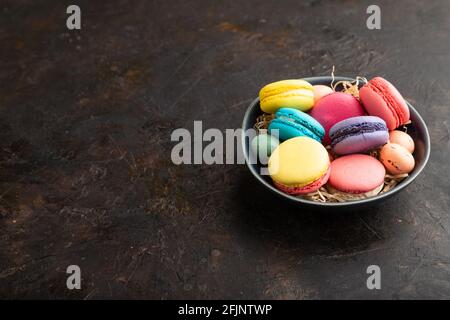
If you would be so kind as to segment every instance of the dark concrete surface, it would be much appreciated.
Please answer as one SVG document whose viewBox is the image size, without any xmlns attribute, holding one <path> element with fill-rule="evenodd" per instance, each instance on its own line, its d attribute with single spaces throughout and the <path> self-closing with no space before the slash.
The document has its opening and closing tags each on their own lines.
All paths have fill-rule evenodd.
<svg viewBox="0 0 450 320">
<path fill-rule="evenodd" d="M 184 1 L 74 1 L 82 9 L 82 30 L 66 30 L 66 7 L 72 3 L 61 1 L 2 0 L 0 8 L 0 298 L 140 298 L 161 299 L 184 298 L 366 299 L 450 298 L 450 235 L 449 194 L 450 118 L 450 1 L 378 1 L 382 11 L 382 30 L 369 31 L 365 26 L 369 1 Z M 245 109 L 263 84 L 280 79 L 330 74 L 333 64 L 337 75 L 370 77 L 380 75 L 390 79 L 421 113 L 429 127 L 433 151 L 427 167 L 413 185 L 392 200 L 363 212 L 317 214 L 292 207 L 273 197 L 257 184 L 244 165 L 173 165 L 170 158 L 172 130 L 179 127 L 192 128 L 194 120 L 203 120 L 204 128 L 239 128 Z M 366 267 L 375 263 L 381 267 L 383 289 L 370 291 L 366 287 Z M 82 290 L 66 289 L 66 268 L 73 263 L 82 269 Z"/>
</svg>

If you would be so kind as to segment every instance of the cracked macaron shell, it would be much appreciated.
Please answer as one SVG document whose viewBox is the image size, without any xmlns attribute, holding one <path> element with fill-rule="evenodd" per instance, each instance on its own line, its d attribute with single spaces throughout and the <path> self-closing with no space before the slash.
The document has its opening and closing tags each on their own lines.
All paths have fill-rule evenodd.
<svg viewBox="0 0 450 320">
<path fill-rule="evenodd" d="M 306 136 L 314 139 L 320 142 L 325 135 L 325 131 L 321 124 L 309 115 L 299 110 L 288 108 L 281 108 L 276 112 L 275 117 L 271 122 L 268 129 L 271 134 L 274 130 L 278 130 L 279 140 L 285 140 L 300 136 Z"/>
</svg>

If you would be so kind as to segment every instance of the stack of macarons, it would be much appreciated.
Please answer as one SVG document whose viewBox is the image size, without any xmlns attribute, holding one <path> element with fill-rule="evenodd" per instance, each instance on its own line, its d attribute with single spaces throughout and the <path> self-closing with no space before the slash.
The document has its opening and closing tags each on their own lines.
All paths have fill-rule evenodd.
<svg viewBox="0 0 450 320">
<path fill-rule="evenodd" d="M 408 134 L 398 129 L 409 123 L 409 109 L 405 100 L 395 87 L 384 78 L 376 77 L 369 81 L 359 89 L 359 97 L 346 92 L 335 92 L 331 87 L 323 85 L 313 85 L 302 79 L 283 80 L 271 83 L 263 87 L 259 93 L 261 110 L 265 113 L 272 114 L 272 119 L 268 126 L 268 133 L 255 137 L 251 144 L 253 150 L 263 154 L 268 160 L 268 170 L 275 186 L 284 192 L 293 195 L 303 195 L 313 193 L 325 185 L 328 192 L 345 201 L 360 199 L 376 195 L 383 189 L 386 173 L 394 176 L 407 174 L 414 169 L 414 141 Z"/>
</svg>

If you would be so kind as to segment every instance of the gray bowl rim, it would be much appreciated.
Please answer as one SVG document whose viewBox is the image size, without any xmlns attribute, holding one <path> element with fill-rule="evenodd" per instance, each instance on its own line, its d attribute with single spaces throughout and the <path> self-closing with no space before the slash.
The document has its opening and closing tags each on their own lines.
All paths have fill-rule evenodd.
<svg viewBox="0 0 450 320">
<path fill-rule="evenodd" d="M 423 130 L 425 149 L 425 155 L 418 168 L 400 184 L 388 192 L 372 197 L 360 200 L 346 202 L 328 203 L 317 202 L 290 195 L 283 192 L 274 187 L 273 185 L 264 180 L 260 174 L 255 169 L 249 161 L 248 149 L 246 147 L 245 134 L 242 135 L 241 143 L 243 150 L 246 164 L 249 169 L 255 178 L 273 193 L 297 203 L 311 206 L 336 208 L 343 207 L 374 203 L 388 198 L 394 194 L 401 191 L 414 181 L 417 176 L 423 171 L 430 157 L 430 139 L 428 129 L 425 122 L 416 109 L 407 101 L 406 101 L 411 113 L 413 113 L 424 130 Z M 248 121 L 251 112 L 255 105 L 259 103 L 259 97 L 255 98 L 246 110 L 242 124 L 242 129 L 245 133 L 245 125 Z M 314 77 L 300 78 L 309 82 L 330 82 L 334 79 L 330 76 L 323 76 L 319 77 Z M 356 79 L 349 77 L 339 77 L 334 77 L 335 81 L 353 81 Z"/>
</svg>

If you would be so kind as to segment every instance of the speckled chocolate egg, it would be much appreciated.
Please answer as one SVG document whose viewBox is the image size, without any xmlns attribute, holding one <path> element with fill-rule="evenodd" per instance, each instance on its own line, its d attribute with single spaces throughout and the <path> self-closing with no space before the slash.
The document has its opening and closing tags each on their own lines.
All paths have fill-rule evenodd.
<svg viewBox="0 0 450 320">
<path fill-rule="evenodd" d="M 398 144 L 392 143 L 388 143 L 383 146 L 380 152 L 380 160 L 383 164 L 389 173 L 395 175 L 407 173 L 411 172 L 414 169 L 415 163 L 414 157 L 412 155 L 406 148 Z"/>
</svg>

